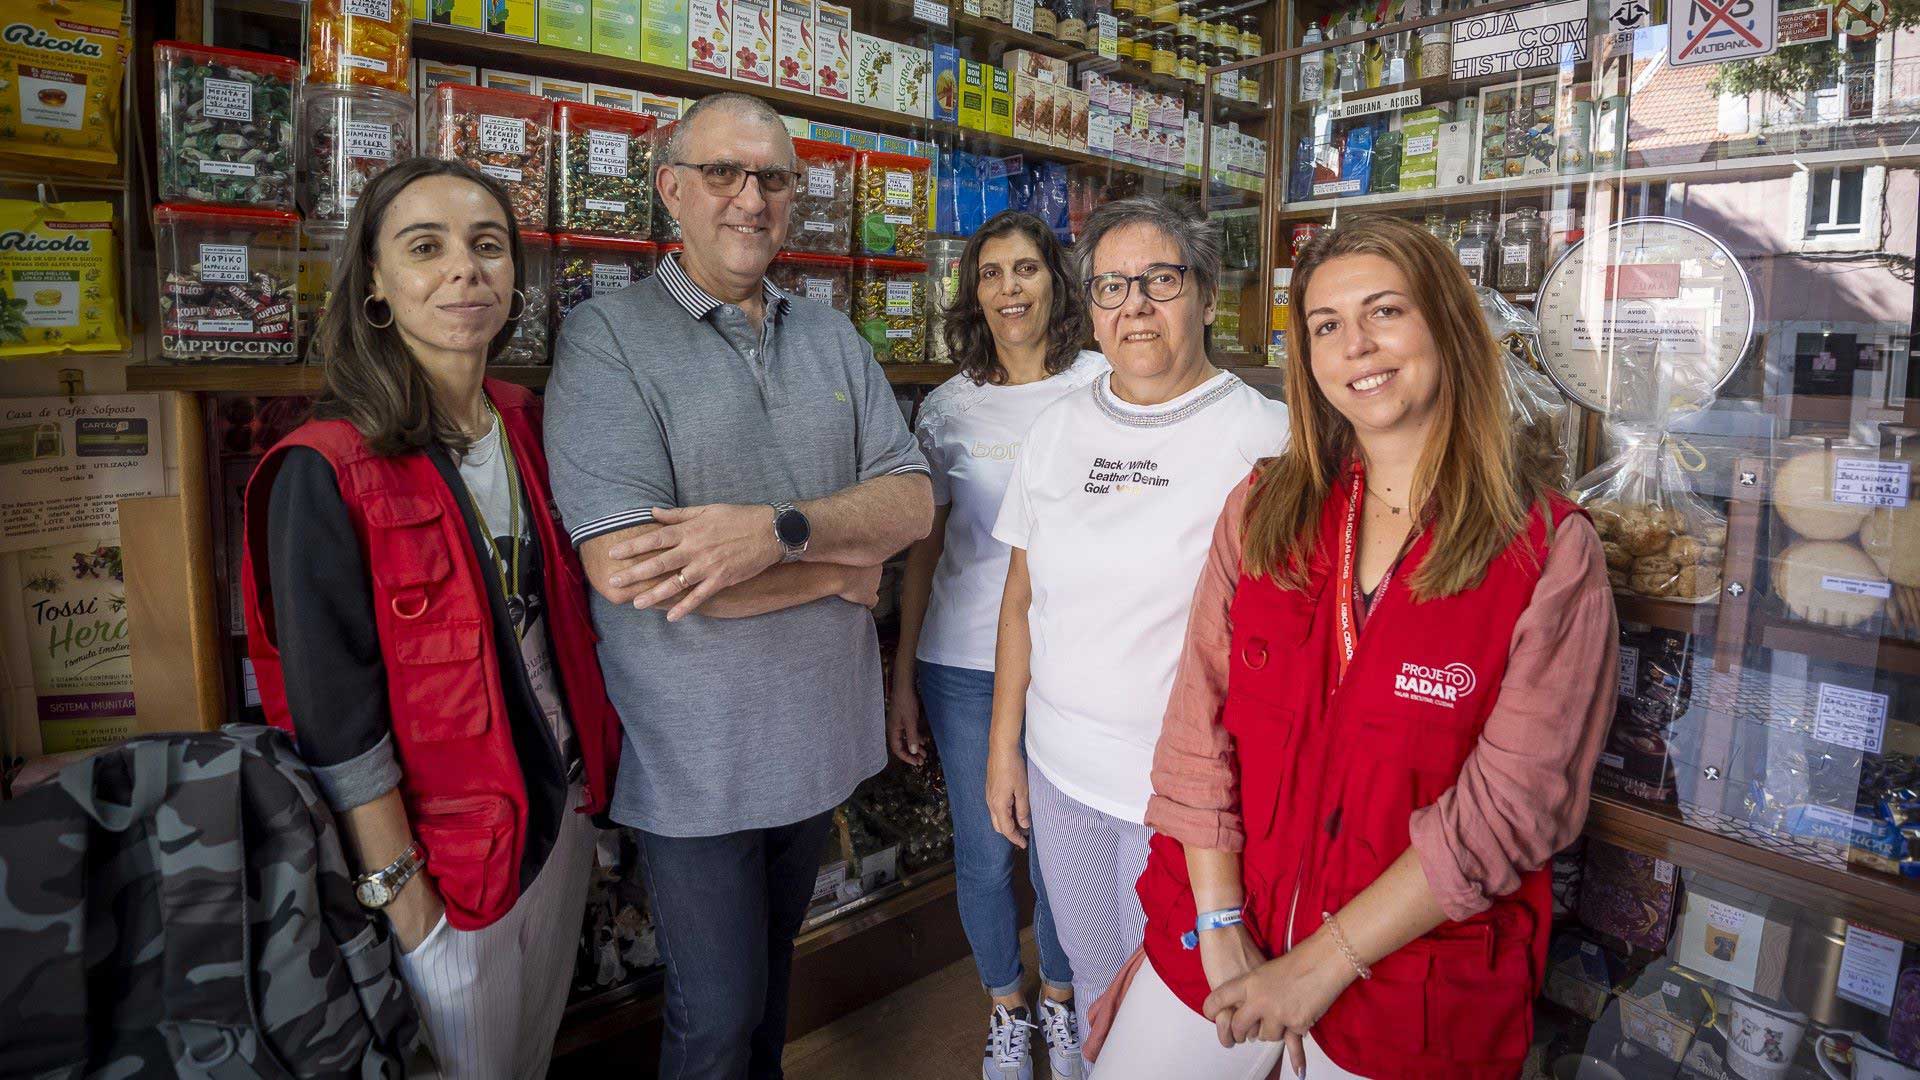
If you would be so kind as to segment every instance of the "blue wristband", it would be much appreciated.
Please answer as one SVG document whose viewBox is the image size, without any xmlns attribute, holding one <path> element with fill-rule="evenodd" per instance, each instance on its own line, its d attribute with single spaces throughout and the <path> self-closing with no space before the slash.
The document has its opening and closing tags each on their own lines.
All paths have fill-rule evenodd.
<svg viewBox="0 0 1920 1080">
<path fill-rule="evenodd" d="M 1200 913 L 1197 918 L 1194 929 L 1182 935 L 1181 943 L 1184 949 L 1190 950 L 1197 949 L 1199 933 L 1243 924 L 1242 908 L 1231 908 Z"/>
</svg>

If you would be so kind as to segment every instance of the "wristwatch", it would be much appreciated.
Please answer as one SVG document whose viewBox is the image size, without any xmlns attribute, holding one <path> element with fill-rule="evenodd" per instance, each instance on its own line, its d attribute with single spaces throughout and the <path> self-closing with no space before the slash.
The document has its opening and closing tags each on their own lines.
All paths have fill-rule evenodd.
<svg viewBox="0 0 1920 1080">
<path fill-rule="evenodd" d="M 359 877 L 355 882 L 356 899 L 362 907 L 372 910 L 380 910 L 391 904 L 401 890 L 424 865 L 424 853 L 419 843 L 415 840 L 392 863 L 382 869 Z"/>
<path fill-rule="evenodd" d="M 810 542 L 810 523 L 806 515 L 790 503 L 776 503 L 771 505 L 775 513 L 774 522 L 774 535 L 782 550 L 782 563 L 798 562 L 807 550 Z"/>
</svg>

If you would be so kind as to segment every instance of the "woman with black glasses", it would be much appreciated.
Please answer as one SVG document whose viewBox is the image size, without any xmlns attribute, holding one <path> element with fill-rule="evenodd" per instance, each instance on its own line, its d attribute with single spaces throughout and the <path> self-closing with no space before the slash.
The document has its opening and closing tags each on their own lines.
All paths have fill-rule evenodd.
<svg viewBox="0 0 1920 1080">
<path fill-rule="evenodd" d="M 1072 965 L 1077 999 L 1088 1003 L 1099 997 L 1142 941 L 1145 918 L 1134 886 L 1146 864 L 1151 830 L 1145 823 L 1154 751 L 1180 655 L 1190 601 L 1222 502 L 1259 459 L 1279 452 L 1288 428 L 1286 409 L 1212 363 L 1208 349 L 1220 277 L 1220 242 L 1217 228 L 1187 208 L 1143 197 L 1109 202 L 1092 215 L 1076 253 L 1078 276 L 1091 310 L 1093 333 L 1112 370 L 1042 412 L 1027 434 L 993 534 L 1012 549 L 1000 614 L 987 784 L 988 805 L 998 831 L 1020 845 L 1031 828 L 1059 936 Z"/>
</svg>

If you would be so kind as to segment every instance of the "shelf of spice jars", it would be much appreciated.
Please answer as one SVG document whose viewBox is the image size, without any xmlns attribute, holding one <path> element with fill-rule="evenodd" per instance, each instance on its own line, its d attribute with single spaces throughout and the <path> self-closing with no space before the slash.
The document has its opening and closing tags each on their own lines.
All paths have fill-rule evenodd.
<svg viewBox="0 0 1920 1080">
<path fill-rule="evenodd" d="M 1692 824 L 1686 809 L 1598 791 L 1593 795 L 1586 834 L 1735 884 L 1873 927 L 1909 940 L 1920 938 L 1920 883 L 1847 862 L 1814 861 L 1753 842 L 1760 837 L 1741 836 L 1737 829 Z"/>
<path fill-rule="evenodd" d="M 236 364 L 186 363 L 182 364 L 129 364 L 125 369 L 128 392 L 155 392 L 159 391 L 243 393 L 257 395 L 310 395 L 322 389 L 322 366 L 315 364 Z M 951 377 L 958 370 L 953 364 L 881 364 L 891 384 L 934 386 Z M 550 371 L 548 366 L 491 365 L 487 376 L 535 388 L 545 387 Z"/>
</svg>

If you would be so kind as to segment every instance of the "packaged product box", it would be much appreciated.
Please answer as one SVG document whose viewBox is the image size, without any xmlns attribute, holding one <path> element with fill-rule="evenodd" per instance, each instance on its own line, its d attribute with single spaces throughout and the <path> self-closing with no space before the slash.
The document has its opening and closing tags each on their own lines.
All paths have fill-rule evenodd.
<svg viewBox="0 0 1920 1080">
<path fill-rule="evenodd" d="M 1001 59 L 1002 66 L 1015 75 L 1031 75 L 1045 82 L 1067 86 L 1070 82 L 1070 67 L 1065 60 L 1024 49 L 1006 50 Z"/>
<path fill-rule="evenodd" d="M 1035 109 L 1032 130 L 1033 141 L 1046 145 L 1052 145 L 1054 126 L 1054 114 L 1057 102 L 1056 92 L 1058 88 L 1053 83 L 1035 78 L 1034 85 L 1034 97 Z"/>
<path fill-rule="evenodd" d="M 823 123 L 816 121 L 810 121 L 808 133 L 806 137 L 815 141 L 845 145 L 845 130 L 842 126 Z"/>
<path fill-rule="evenodd" d="M 879 147 L 879 136 L 875 133 L 857 129 L 847 128 L 844 133 L 844 145 L 859 150 L 877 151 Z"/>
<path fill-rule="evenodd" d="M 894 90 L 895 43 L 881 38 L 856 32 L 853 36 L 854 46 L 854 103 L 890 111 L 896 109 Z"/>
<path fill-rule="evenodd" d="M 679 98 L 642 92 L 639 96 L 639 111 L 644 114 L 653 116 L 663 125 L 672 123 L 682 115 L 683 107 Z"/>
<path fill-rule="evenodd" d="M 853 90 L 853 32 L 851 26 L 851 12 L 849 8 L 817 0 L 814 40 L 818 66 L 815 72 L 815 95 L 834 100 L 850 101 Z"/>
<path fill-rule="evenodd" d="M 1473 131 L 1474 121 L 1454 121 L 1439 125 L 1436 143 L 1436 187 L 1443 188 L 1463 186 L 1471 182 Z"/>
<path fill-rule="evenodd" d="M 431 22 L 435 25 L 443 25 L 478 31 L 484 31 L 483 0 L 436 0 L 431 6 Z"/>
<path fill-rule="evenodd" d="M 426 22 L 430 21 L 430 0 L 410 0 L 409 11 L 411 18 L 417 21 Z"/>
<path fill-rule="evenodd" d="M 986 129 L 992 134 L 1008 137 L 1013 136 L 1013 109 L 1012 74 L 1002 67 L 994 66 L 988 68 Z"/>
<path fill-rule="evenodd" d="M 1069 120 L 1063 131 L 1066 148 L 1083 152 L 1088 149 L 1090 141 L 1090 96 L 1087 92 L 1066 87 L 1064 91 L 1070 107 Z"/>
<path fill-rule="evenodd" d="M 597 106 L 635 112 L 640 112 L 641 92 L 628 88 L 594 83 L 589 85 L 589 101 Z"/>
<path fill-rule="evenodd" d="M 1092 153 L 1111 154 L 1114 149 L 1115 124 L 1112 114 L 1104 111 L 1090 113 L 1088 147 Z"/>
<path fill-rule="evenodd" d="M 637 60 L 641 59 L 641 0 L 592 0 L 591 52 L 622 59 Z"/>
<path fill-rule="evenodd" d="M 1373 161 L 1373 153 L 1376 130 L 1372 124 L 1362 123 L 1348 131 L 1342 153 L 1340 186 L 1334 194 L 1357 194 L 1366 192 L 1370 186 Z"/>
<path fill-rule="evenodd" d="M 782 114 L 780 118 L 789 136 L 796 139 L 802 139 L 808 136 L 810 122 L 804 118 Z"/>
<path fill-rule="evenodd" d="M 761 86 L 772 86 L 773 80 L 775 38 L 772 0 L 734 0 L 732 16 L 731 78 Z"/>
<path fill-rule="evenodd" d="M 1401 131 L 1405 138 L 1401 161 L 1399 190 L 1406 192 L 1434 189 L 1437 185 L 1439 132 L 1442 123 L 1440 111 L 1436 109 L 1423 109 L 1403 114 Z"/>
<path fill-rule="evenodd" d="M 584 103 L 589 102 L 590 84 L 584 82 L 548 76 L 542 76 L 539 81 L 538 95 L 551 100 Z"/>
<path fill-rule="evenodd" d="M 880 152 L 905 155 L 915 155 L 914 140 L 903 137 L 885 134 L 879 134 L 877 138 L 877 148 Z"/>
<path fill-rule="evenodd" d="M 480 70 L 479 85 L 489 88 L 536 96 L 539 90 L 539 78 L 535 76 L 492 69 Z"/>
<path fill-rule="evenodd" d="M 1106 87 L 1108 82 L 1100 72 L 1092 70 L 1083 70 L 1079 77 L 1079 88 L 1085 91 L 1089 94 L 1091 108 L 1097 111 L 1104 111 L 1108 106 L 1108 101 Z"/>
<path fill-rule="evenodd" d="M 776 31 L 775 85 L 780 89 L 807 94 L 813 93 L 815 48 L 814 43 L 816 13 L 814 0 L 777 0 Z"/>
<path fill-rule="evenodd" d="M 537 0 L 487 0 L 485 7 L 486 31 L 491 34 L 531 41 L 537 38 Z"/>
<path fill-rule="evenodd" d="M 686 68 L 688 56 L 689 0 L 642 0 L 641 59 L 646 63 L 678 69 Z"/>
<path fill-rule="evenodd" d="M 960 62 L 960 92 L 958 110 L 958 122 L 963 129 L 985 130 L 987 79 L 984 65 L 963 58 Z"/>
<path fill-rule="evenodd" d="M 1064 149 L 1076 149 L 1074 110 L 1076 99 L 1085 97 L 1081 92 L 1071 87 L 1056 85 L 1052 92 L 1055 99 L 1055 106 L 1052 145 Z M 1081 115 L 1084 116 L 1084 104 L 1081 104 Z"/>
<path fill-rule="evenodd" d="M 935 43 L 932 49 L 933 72 L 932 119 L 957 124 L 960 75 L 959 69 L 960 61 L 957 50 L 951 45 Z"/>
<path fill-rule="evenodd" d="M 703 1 L 689 5 L 688 34 L 685 53 L 687 70 L 723 77 L 731 75 L 732 14 L 728 0 L 714 0 L 710 3 Z"/>
<path fill-rule="evenodd" d="M 909 116 L 927 118 L 932 115 L 932 56 L 929 50 L 897 43 L 894 47 L 893 81 L 895 109 Z"/>
<path fill-rule="evenodd" d="M 20 240 L 0 251 L 0 305 L 5 307 L 9 325 L 0 334 L 0 358 L 58 352 L 116 352 L 126 348 L 127 338 L 122 322 L 115 229 L 118 206 L 112 202 L 47 203 L 32 199 L 0 199 L 0 233 Z M 165 248 L 161 249 L 163 315 L 175 310 L 167 288 L 208 260 L 196 250 L 169 268 Z M 250 279 L 234 274 L 225 279 L 247 289 Z M 249 349 L 237 346 L 232 353 L 243 356 Z M 283 211 L 273 221 L 293 216 Z M 223 295 L 216 302 L 236 303 Z M 273 213 L 248 209 L 245 213 Z"/>
<path fill-rule="evenodd" d="M 1037 111 L 1036 99 L 1038 80 L 1031 76 L 1023 77 L 1015 73 L 1012 77 L 1012 92 L 1014 104 L 1012 120 L 1012 137 L 1023 141 L 1035 141 L 1034 122 Z"/>
<path fill-rule="evenodd" d="M 450 64 L 432 60 L 418 60 L 414 77 L 414 85 L 420 91 L 425 92 L 442 83 L 479 84 L 479 69 L 472 65 Z"/>
<path fill-rule="evenodd" d="M 538 41 L 544 45 L 581 51 L 591 51 L 591 6 L 589 0 L 539 0 L 538 22 Z"/>
</svg>

